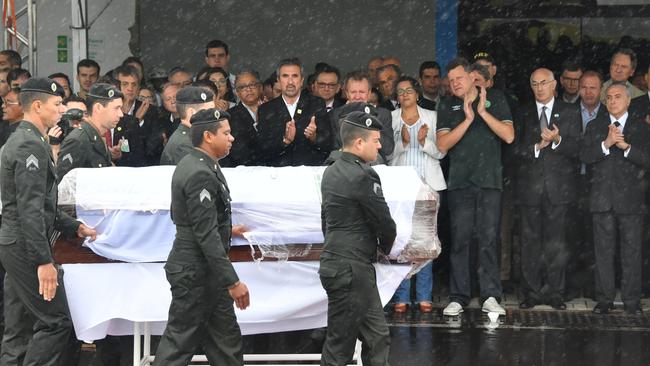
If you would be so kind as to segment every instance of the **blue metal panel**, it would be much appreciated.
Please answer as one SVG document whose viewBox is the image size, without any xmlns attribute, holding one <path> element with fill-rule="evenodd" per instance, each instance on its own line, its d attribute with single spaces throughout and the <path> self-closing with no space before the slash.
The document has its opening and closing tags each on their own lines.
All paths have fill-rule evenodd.
<svg viewBox="0 0 650 366">
<path fill-rule="evenodd" d="M 458 6 L 459 0 L 436 0 L 436 18 L 435 29 L 436 59 L 442 68 L 442 74 L 446 75 L 445 67 L 447 63 L 457 56 L 458 13 Z"/>
</svg>

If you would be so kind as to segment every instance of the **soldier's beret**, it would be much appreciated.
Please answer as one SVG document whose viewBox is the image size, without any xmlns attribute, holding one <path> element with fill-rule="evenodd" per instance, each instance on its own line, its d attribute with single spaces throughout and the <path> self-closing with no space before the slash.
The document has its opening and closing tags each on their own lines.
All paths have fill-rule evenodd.
<svg viewBox="0 0 650 366">
<path fill-rule="evenodd" d="M 177 93 L 176 98 L 176 104 L 199 104 L 208 102 L 213 100 L 214 95 L 212 92 L 200 87 L 192 86 L 186 86 Z"/>
<path fill-rule="evenodd" d="M 21 92 L 36 92 L 49 94 L 51 95 L 65 97 L 65 92 L 63 88 L 60 84 L 49 78 L 32 77 L 27 80 L 22 84 L 20 88 Z"/>
<path fill-rule="evenodd" d="M 210 108 L 199 111 L 193 115 L 190 119 L 190 123 L 194 126 L 195 125 L 200 125 L 214 123 L 224 120 L 228 119 L 229 120 L 231 116 L 228 112 L 214 108 Z"/>
<path fill-rule="evenodd" d="M 370 130 L 374 130 L 378 131 L 382 129 L 382 125 L 380 121 L 374 116 L 368 113 L 356 111 L 349 113 L 341 119 L 341 123 L 342 122 L 348 123 L 358 127 Z"/>
<path fill-rule="evenodd" d="M 494 64 L 494 60 L 492 56 L 487 52 L 483 51 L 479 51 L 481 52 L 477 52 L 473 57 L 473 60 L 476 61 L 481 60 L 485 60 L 493 64 Z"/>
<path fill-rule="evenodd" d="M 89 89 L 88 96 L 95 98 L 102 99 L 106 99 L 110 100 L 115 99 L 122 98 L 123 96 L 122 92 L 114 86 L 110 84 L 102 83 L 96 83 Z"/>
<path fill-rule="evenodd" d="M 339 117 L 341 118 L 352 112 L 363 112 L 371 115 L 377 117 L 378 113 L 377 108 L 373 104 L 364 102 L 352 102 L 344 105 L 340 108 L 340 112 Z"/>
</svg>

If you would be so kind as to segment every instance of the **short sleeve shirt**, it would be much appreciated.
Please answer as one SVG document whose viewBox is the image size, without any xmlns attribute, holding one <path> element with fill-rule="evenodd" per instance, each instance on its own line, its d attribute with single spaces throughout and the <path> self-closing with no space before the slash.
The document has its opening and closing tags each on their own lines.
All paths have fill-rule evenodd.
<svg viewBox="0 0 650 366">
<path fill-rule="evenodd" d="M 477 108 L 479 99 L 478 96 L 472 105 L 475 114 L 475 118 L 469 128 L 461 139 L 448 153 L 450 160 L 448 190 L 459 189 L 475 186 L 481 188 L 502 189 L 502 167 L 501 158 L 502 140 L 492 131 L 484 120 L 478 115 Z M 463 99 L 452 95 L 442 99 L 437 110 L 438 114 L 437 131 L 450 131 L 464 121 L 465 115 L 463 108 Z M 512 123 L 512 116 L 504 94 L 498 90 L 488 89 L 486 99 L 486 111 L 504 123 Z"/>
</svg>

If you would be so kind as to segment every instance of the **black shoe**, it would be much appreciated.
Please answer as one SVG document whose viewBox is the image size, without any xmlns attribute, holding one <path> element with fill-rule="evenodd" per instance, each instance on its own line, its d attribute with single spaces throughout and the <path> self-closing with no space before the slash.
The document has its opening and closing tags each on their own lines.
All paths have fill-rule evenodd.
<svg viewBox="0 0 650 366">
<path fill-rule="evenodd" d="M 599 314 L 601 315 L 608 314 L 610 310 L 614 308 L 612 303 L 600 302 L 594 307 L 593 312 L 595 314 Z"/>
<path fill-rule="evenodd" d="M 551 300 L 549 305 L 554 309 L 557 310 L 566 310 L 566 305 L 562 300 L 558 299 L 554 299 L 552 300 Z"/>
<path fill-rule="evenodd" d="M 519 304 L 519 309 L 530 309 L 537 305 L 537 303 L 533 300 L 529 298 L 528 298 Z"/>
<path fill-rule="evenodd" d="M 633 303 L 631 304 L 625 304 L 625 312 L 630 315 L 641 315 L 642 313 L 641 307 L 640 307 L 639 303 Z"/>
</svg>

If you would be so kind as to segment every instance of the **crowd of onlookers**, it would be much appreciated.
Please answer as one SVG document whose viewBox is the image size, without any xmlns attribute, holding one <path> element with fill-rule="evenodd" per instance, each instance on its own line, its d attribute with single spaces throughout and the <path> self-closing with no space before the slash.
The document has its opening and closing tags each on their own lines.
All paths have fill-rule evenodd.
<svg viewBox="0 0 650 366">
<path fill-rule="evenodd" d="M 520 96 L 496 82 L 497 62 L 489 52 L 477 52 L 469 59 L 457 58 L 443 69 L 433 60 L 422 61 L 416 76 L 404 75 L 397 57 L 376 57 L 369 60 L 365 68 L 343 74 L 334 66 L 319 62 L 310 73 L 296 57 L 281 60 L 272 75 L 263 79 L 254 69 L 232 73 L 228 44 L 215 39 L 205 45 L 205 67 L 196 71 L 179 66 L 167 71 L 146 66 L 136 57 L 129 57 L 118 67 L 107 72 L 94 60 L 84 59 L 76 65 L 77 91 L 66 73 L 48 75 L 65 89 L 67 112 L 49 139 L 55 154 L 66 134 L 85 120 L 85 96 L 96 82 L 112 84 L 123 92 L 123 118 L 105 137 L 115 165 L 135 167 L 159 165 L 165 146 L 182 121 L 175 101 L 178 91 L 189 85 L 210 90 L 215 107 L 230 112 L 234 141 L 230 155 L 219 162 L 224 168 L 245 165 L 290 166 L 326 164 L 331 153 L 341 148 L 337 121 L 349 111 L 370 109 L 383 124 L 380 152 L 376 163 L 412 166 L 424 181 L 440 194 L 439 235 L 443 244 L 443 257 L 422 269 L 414 278 L 403 282 L 393 298 L 395 312 L 405 312 L 412 303 L 422 312 L 432 312 L 433 275 L 442 267 L 448 271 L 450 303 L 444 310 L 444 315 L 458 315 L 478 291 L 484 311 L 504 312 L 501 306 L 503 268 L 509 268 L 509 278 L 516 278 L 522 297 L 521 309 L 547 304 L 561 311 L 567 299 L 584 296 L 598 300 L 597 314 L 612 310 L 618 275 L 614 268 L 621 268 L 621 298 L 627 311 L 638 315 L 643 288 L 642 271 L 644 256 L 646 169 L 650 163 L 650 143 L 643 139 L 650 125 L 649 98 L 650 71 L 632 85 L 638 61 L 634 51 L 623 47 L 611 55 L 609 76 L 586 68 L 580 59 L 553 60 L 560 68 L 537 67 L 528 77 L 534 101 L 522 104 Z M 23 116 L 19 101 L 20 85 L 31 76 L 14 50 L 0 51 L 0 96 L 2 100 L 1 147 Z"/>
</svg>

